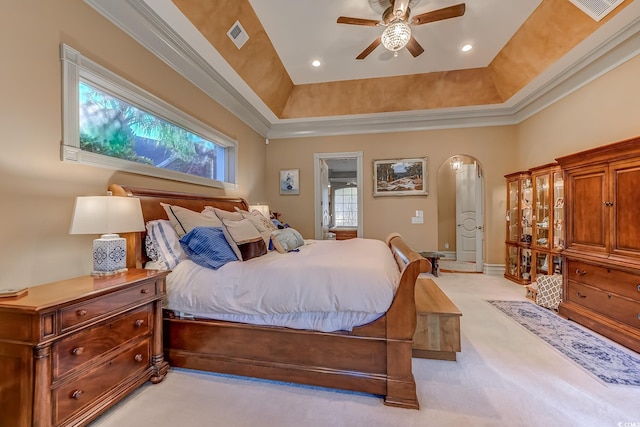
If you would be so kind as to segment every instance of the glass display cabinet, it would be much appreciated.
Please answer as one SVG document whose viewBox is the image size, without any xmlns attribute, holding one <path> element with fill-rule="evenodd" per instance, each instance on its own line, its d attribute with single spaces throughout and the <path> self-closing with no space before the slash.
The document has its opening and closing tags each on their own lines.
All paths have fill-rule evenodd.
<svg viewBox="0 0 640 427">
<path fill-rule="evenodd" d="M 531 279 L 534 280 L 537 275 L 561 274 L 561 258 L 560 253 L 564 247 L 564 190 L 563 173 L 559 166 L 554 163 L 531 169 L 531 178 L 533 189 L 532 214 L 532 236 L 531 247 L 533 251 L 534 267 Z"/>
<path fill-rule="evenodd" d="M 533 188 L 531 174 L 527 171 L 510 174 L 505 176 L 507 188 L 506 235 L 506 260 L 505 277 L 519 284 L 526 284 L 530 282 L 532 271 L 532 263 L 533 259 L 531 247 L 533 228 Z"/>
</svg>

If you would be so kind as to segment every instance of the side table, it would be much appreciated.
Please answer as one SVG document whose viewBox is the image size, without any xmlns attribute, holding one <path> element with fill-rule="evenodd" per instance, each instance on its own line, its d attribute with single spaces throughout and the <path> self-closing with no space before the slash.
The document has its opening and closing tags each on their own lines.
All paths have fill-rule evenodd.
<svg viewBox="0 0 640 427">
<path fill-rule="evenodd" d="M 438 252 L 432 251 L 428 252 L 420 252 L 420 255 L 427 259 L 431 262 L 432 268 L 431 274 L 432 273 L 436 278 L 440 272 L 439 267 L 439 258 L 443 258 L 444 254 Z"/>
</svg>

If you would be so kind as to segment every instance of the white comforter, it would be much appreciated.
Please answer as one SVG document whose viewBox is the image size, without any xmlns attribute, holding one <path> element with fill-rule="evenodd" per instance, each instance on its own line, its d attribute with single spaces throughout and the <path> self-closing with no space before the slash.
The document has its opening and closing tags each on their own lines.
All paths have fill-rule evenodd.
<svg viewBox="0 0 640 427">
<path fill-rule="evenodd" d="M 400 274 L 396 263 L 389 249 L 382 241 L 369 239 L 352 239 L 340 241 L 308 241 L 299 251 L 283 254 L 273 251 L 264 256 L 243 262 L 231 262 L 216 270 L 201 267 L 188 260 L 177 265 L 167 278 L 167 308 L 198 317 L 325 331 L 348 330 L 376 319 L 388 309 L 394 297 Z"/>
</svg>

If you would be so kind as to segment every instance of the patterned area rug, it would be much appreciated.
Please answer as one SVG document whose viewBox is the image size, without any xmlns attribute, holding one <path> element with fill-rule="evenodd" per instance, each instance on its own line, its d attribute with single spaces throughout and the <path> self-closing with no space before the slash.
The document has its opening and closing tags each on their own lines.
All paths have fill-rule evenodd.
<svg viewBox="0 0 640 427">
<path fill-rule="evenodd" d="M 492 300 L 488 302 L 578 364 L 605 382 L 612 384 L 640 386 L 640 357 L 617 348 L 595 334 L 588 331 L 548 310 L 528 301 L 498 301 Z"/>
</svg>

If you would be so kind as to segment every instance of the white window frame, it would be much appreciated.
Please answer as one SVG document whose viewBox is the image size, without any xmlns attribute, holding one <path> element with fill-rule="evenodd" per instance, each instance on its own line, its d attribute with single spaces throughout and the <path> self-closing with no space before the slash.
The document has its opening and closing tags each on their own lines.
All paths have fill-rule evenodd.
<svg viewBox="0 0 640 427">
<path fill-rule="evenodd" d="M 237 180 L 238 142 L 204 123 L 174 107 L 168 103 L 83 56 L 80 52 L 62 43 L 61 48 L 63 99 L 63 139 L 61 149 L 61 161 L 101 167 L 167 179 L 232 190 L 238 190 Z M 165 169 L 86 151 L 80 148 L 79 107 L 79 84 L 81 80 L 97 89 L 129 103 L 138 108 L 185 129 L 225 148 L 225 182 Z"/>
</svg>

